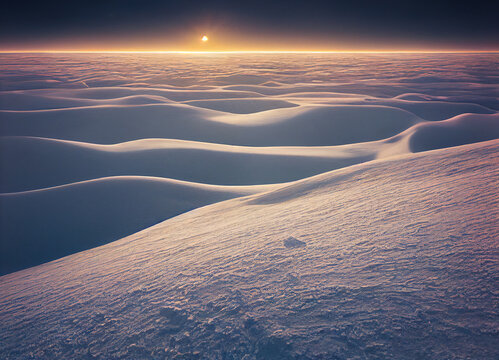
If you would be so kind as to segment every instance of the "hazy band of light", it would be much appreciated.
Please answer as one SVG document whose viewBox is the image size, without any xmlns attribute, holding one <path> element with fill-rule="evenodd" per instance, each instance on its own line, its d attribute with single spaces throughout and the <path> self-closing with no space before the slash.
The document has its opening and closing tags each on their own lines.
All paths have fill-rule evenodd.
<svg viewBox="0 0 499 360">
<path fill-rule="evenodd" d="M 441 39 L 401 39 L 394 36 L 381 38 L 362 36 L 354 34 L 318 35 L 269 32 L 262 29 L 257 30 L 201 24 L 190 29 L 157 31 L 156 33 L 136 33 L 120 36 L 100 33 L 96 41 L 83 35 L 67 34 L 52 38 L 24 40 L 6 39 L 0 41 L 0 52 L 35 53 L 156 53 L 160 54 L 177 53 L 195 54 L 216 53 L 338 53 L 475 53 L 499 51 L 499 44 L 471 44 L 459 41 L 448 41 Z M 205 34 L 210 39 L 204 43 L 201 39 Z"/>
<path fill-rule="evenodd" d="M 413 39 L 409 40 L 394 38 L 370 38 L 353 34 L 321 35 L 314 36 L 306 34 L 273 33 L 264 31 L 234 29 L 230 28 L 200 25 L 194 28 L 174 31 L 158 31 L 164 35 L 136 33 L 125 36 L 116 36 L 100 34 L 98 40 L 90 39 L 86 36 L 65 34 L 60 37 L 19 41 L 13 39 L 0 41 L 0 52 L 19 53 L 115 53 L 200 54 L 261 53 L 418 53 L 474 53 L 499 52 L 499 47 L 492 43 L 488 46 L 477 44 L 472 45 L 459 42 L 452 42 L 435 39 L 431 40 Z M 205 34 L 209 39 L 206 43 L 201 40 Z"/>
<path fill-rule="evenodd" d="M 16 54 L 17 53 L 37 53 L 60 54 L 141 54 L 400 54 L 423 53 L 433 54 L 460 53 L 466 54 L 479 53 L 499 53 L 499 50 L 378 50 L 292 50 L 242 50 L 226 51 L 222 50 L 206 51 L 179 51 L 133 50 L 38 50 L 0 50 L 0 53 Z"/>
</svg>

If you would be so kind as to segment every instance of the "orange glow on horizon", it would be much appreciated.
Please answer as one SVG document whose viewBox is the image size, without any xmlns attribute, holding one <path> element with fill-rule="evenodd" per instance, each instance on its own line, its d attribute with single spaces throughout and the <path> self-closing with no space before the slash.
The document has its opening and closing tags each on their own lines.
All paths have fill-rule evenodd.
<svg viewBox="0 0 499 360">
<path fill-rule="evenodd" d="M 305 54 L 392 54 L 404 54 L 429 53 L 427 54 L 452 53 L 499 53 L 499 50 L 214 50 L 208 51 L 186 50 L 136 50 L 132 49 L 116 50 L 107 50 L 103 49 L 91 50 L 84 49 L 80 50 L 35 49 L 17 50 L 0 50 L 0 53 L 73 53 L 77 54 L 94 53 L 125 54 L 129 53 L 150 54 L 235 54 L 239 53 L 256 54 Z"/>
<path fill-rule="evenodd" d="M 420 42 L 409 43 L 404 41 L 392 39 L 370 41 L 366 38 L 345 37 L 339 38 L 322 38 L 303 35 L 283 35 L 266 33 L 234 31 L 199 26 L 191 31 L 173 32 L 162 38 L 156 34 L 146 38 L 143 34 L 137 34 L 126 37 L 110 37 L 102 36 L 97 42 L 86 38 L 62 38 L 33 43 L 14 42 L 10 43 L 0 43 L 0 52 L 5 53 L 175 53 L 482 53 L 499 52 L 499 47 L 494 46 L 486 47 L 467 47 L 454 44 Z"/>
</svg>

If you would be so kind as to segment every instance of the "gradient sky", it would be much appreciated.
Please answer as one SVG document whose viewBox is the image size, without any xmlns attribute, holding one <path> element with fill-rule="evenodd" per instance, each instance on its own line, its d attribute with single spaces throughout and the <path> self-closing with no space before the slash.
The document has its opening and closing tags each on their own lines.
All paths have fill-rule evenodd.
<svg viewBox="0 0 499 360">
<path fill-rule="evenodd" d="M 24 1 L 10 1 L 3 5 L 0 17 L 0 50 L 27 50 L 31 49 L 60 50 L 420 50 L 499 50 L 499 27 L 498 22 L 499 6 L 497 1 L 464 1 L 434 0 L 430 1 L 378 0 L 348 0 L 344 1 L 326 0 L 284 1 L 260 0 L 240 2 L 236 1 L 166 0 L 98 0 L 76 1 L 59 0 L 39 1 L 28 0 Z M 199 40 L 204 33 L 211 39 L 203 45 Z"/>
</svg>

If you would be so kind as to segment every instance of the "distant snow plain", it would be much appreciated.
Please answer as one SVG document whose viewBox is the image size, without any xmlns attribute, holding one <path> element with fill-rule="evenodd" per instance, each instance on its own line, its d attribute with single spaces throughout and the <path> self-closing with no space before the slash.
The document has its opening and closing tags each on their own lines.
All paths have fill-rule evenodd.
<svg viewBox="0 0 499 360">
<path fill-rule="evenodd" d="M 7 359 L 80 358 L 127 359 L 488 359 L 499 357 L 499 192 L 499 54 L 4 54 L 0 56 L 0 236 L 0 355 Z"/>
</svg>

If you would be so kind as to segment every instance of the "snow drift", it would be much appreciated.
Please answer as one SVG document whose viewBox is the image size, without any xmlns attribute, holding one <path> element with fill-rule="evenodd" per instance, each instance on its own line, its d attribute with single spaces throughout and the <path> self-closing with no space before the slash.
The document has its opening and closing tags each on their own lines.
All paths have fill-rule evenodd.
<svg viewBox="0 0 499 360">
<path fill-rule="evenodd" d="M 108 144 L 145 138 L 155 138 L 159 137 L 247 146 L 291 146 L 336 145 L 376 140 L 382 139 L 399 133 L 419 121 L 418 117 L 406 111 L 391 107 L 366 105 L 362 106 L 335 105 L 307 106 L 277 109 L 247 114 L 231 114 L 177 104 L 154 104 L 137 106 L 96 106 L 47 110 L 19 111 L 0 111 L 0 130 L 4 136 L 36 136 Z"/>
<path fill-rule="evenodd" d="M 107 176 L 134 175 L 163 177 L 202 183 L 225 185 L 250 185 L 288 182 L 364 161 L 372 160 L 381 144 L 354 144 L 350 146 L 328 147 L 244 147 L 166 139 L 145 139 L 112 145 L 103 145 L 43 138 L 25 137 L 0 137 L 0 159 L 4 172 L 0 174 L 0 192 L 12 192 L 29 190 Z"/>
<path fill-rule="evenodd" d="M 35 265 L 112 241 L 189 210 L 215 202 L 262 191 L 270 187 L 267 186 L 229 187 L 199 184 L 161 178 L 123 176 L 96 179 L 49 188 L 22 192 L 0 194 L 0 233 L 2 240 L 0 255 L 0 274 Z"/>
</svg>

